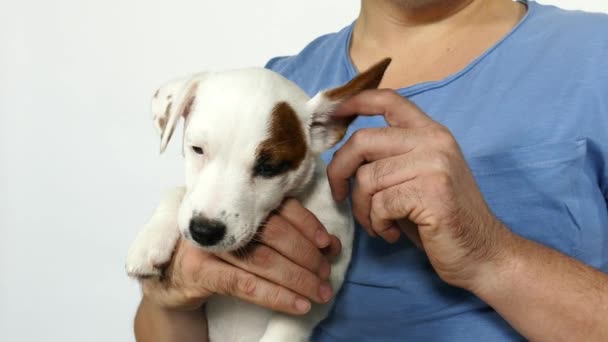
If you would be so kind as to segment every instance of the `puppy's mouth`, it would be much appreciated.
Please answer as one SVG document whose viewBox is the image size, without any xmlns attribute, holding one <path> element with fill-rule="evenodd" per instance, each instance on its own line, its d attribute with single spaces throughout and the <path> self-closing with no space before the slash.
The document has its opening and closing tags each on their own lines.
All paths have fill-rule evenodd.
<svg viewBox="0 0 608 342">
<path fill-rule="evenodd" d="M 247 259 L 257 248 L 263 244 L 262 234 L 263 236 L 264 225 L 260 225 L 257 229 L 253 235 L 249 240 L 244 242 L 241 246 L 235 249 L 231 252 L 234 256 L 242 260 Z"/>
<path fill-rule="evenodd" d="M 241 259 L 245 259 L 249 257 L 253 252 L 258 247 L 263 244 L 263 238 L 264 230 L 268 221 L 268 217 L 275 213 L 275 210 L 272 210 L 262 222 L 258 226 L 253 233 L 250 238 L 244 239 L 240 246 L 234 249 L 231 253 L 236 257 Z"/>
</svg>

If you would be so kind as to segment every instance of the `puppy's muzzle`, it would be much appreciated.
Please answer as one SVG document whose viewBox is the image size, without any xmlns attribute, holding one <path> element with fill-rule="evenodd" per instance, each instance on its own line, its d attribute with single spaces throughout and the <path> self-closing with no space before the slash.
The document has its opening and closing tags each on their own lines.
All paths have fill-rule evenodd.
<svg viewBox="0 0 608 342">
<path fill-rule="evenodd" d="M 223 239 L 226 233 L 226 225 L 218 220 L 212 220 L 202 217 L 193 217 L 190 222 L 189 229 L 191 235 L 193 240 L 202 246 L 211 246 L 215 245 Z"/>
</svg>

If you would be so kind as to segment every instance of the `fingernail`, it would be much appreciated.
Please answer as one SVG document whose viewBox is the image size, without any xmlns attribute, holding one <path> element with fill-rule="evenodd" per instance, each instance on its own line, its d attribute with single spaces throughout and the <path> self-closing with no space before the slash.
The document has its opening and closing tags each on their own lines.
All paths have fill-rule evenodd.
<svg viewBox="0 0 608 342">
<path fill-rule="evenodd" d="M 316 231 L 315 236 L 315 240 L 319 248 L 320 247 L 325 247 L 330 243 L 328 235 L 322 230 L 320 229 Z"/>
<path fill-rule="evenodd" d="M 309 310 L 311 305 L 309 301 L 299 298 L 295 300 L 295 306 L 297 310 L 298 311 L 304 313 L 308 312 Z"/>
<path fill-rule="evenodd" d="M 324 302 L 326 302 L 330 300 L 332 295 L 332 290 L 329 284 L 327 283 L 322 283 L 319 290 L 319 294 L 321 298 Z"/>
<path fill-rule="evenodd" d="M 319 277 L 324 280 L 328 279 L 331 273 L 331 268 L 330 264 L 327 260 L 323 260 L 319 268 Z"/>
</svg>

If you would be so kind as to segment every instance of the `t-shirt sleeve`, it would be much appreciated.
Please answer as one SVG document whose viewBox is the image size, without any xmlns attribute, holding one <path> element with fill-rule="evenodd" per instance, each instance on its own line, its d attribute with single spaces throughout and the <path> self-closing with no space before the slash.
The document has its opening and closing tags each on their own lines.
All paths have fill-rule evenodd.
<svg viewBox="0 0 608 342">
<path fill-rule="evenodd" d="M 289 56 L 277 56 L 279 57 L 274 57 L 269 60 L 265 65 L 264 68 L 277 72 L 281 73 L 281 70 L 285 67 L 286 63 L 289 58 Z"/>
</svg>

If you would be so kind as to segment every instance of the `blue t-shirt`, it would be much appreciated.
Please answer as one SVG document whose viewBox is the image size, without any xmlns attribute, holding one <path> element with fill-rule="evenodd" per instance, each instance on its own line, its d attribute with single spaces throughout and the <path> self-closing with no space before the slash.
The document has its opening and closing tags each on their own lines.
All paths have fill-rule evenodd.
<svg viewBox="0 0 608 342">
<path fill-rule="evenodd" d="M 508 35 L 461 71 L 440 81 L 428 82 L 397 90 L 415 103 L 435 120 L 449 128 L 456 138 L 493 213 L 516 233 L 556 249 L 608 273 L 608 211 L 606 205 L 608 184 L 608 15 L 567 11 L 529 1 L 527 14 Z M 524 339 L 490 307 L 468 292 L 446 285 L 434 272 L 424 253 L 405 239 L 394 245 L 371 238 L 359 228 L 355 240 L 353 260 L 342 291 L 338 294 L 333 313 L 316 330 L 313 341 L 515 341 Z M 339 32 L 318 38 L 297 55 L 272 59 L 267 66 L 292 80 L 310 94 L 345 83 L 357 74 L 348 54 L 352 24 Z M 345 139 L 357 129 L 387 125 L 381 116 L 356 118 Z M 324 155 L 326 161 L 332 158 L 333 149 Z"/>
</svg>

